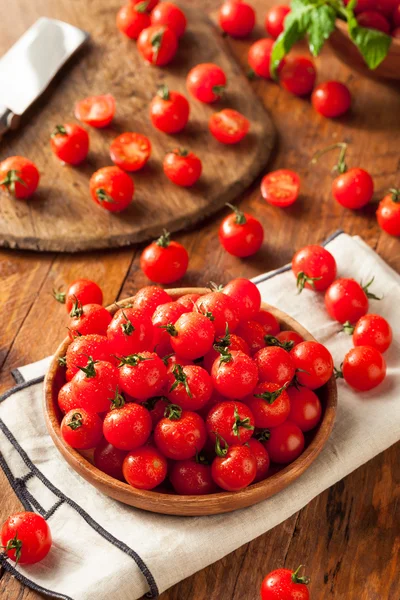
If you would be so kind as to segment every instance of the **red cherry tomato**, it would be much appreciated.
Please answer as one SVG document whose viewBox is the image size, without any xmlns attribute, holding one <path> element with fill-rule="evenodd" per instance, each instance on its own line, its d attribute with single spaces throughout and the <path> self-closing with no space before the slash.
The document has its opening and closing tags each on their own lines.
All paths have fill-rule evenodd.
<svg viewBox="0 0 400 600">
<path fill-rule="evenodd" d="M 379 315 L 373 314 L 367 314 L 359 319 L 354 328 L 350 328 L 353 330 L 353 340 L 354 346 L 370 346 L 383 353 L 389 348 L 392 342 L 392 329 L 386 319 Z"/>
<path fill-rule="evenodd" d="M 304 341 L 293 348 L 290 353 L 292 359 L 296 370 L 296 377 L 300 385 L 302 385 L 313 390 L 318 388 L 325 384 L 331 377 L 333 373 L 333 360 L 329 351 L 320 343 L 312 341 Z"/>
<path fill-rule="evenodd" d="M 103 434 L 106 440 L 116 448 L 122 450 L 128 451 L 133 450 L 142 446 L 146 443 L 150 435 L 152 428 L 152 420 L 148 410 L 144 406 L 134 403 L 124 404 L 121 408 L 115 408 L 108 413 L 105 418 L 103 424 Z"/>
<path fill-rule="evenodd" d="M 286 62 L 282 68 L 280 74 L 280 83 L 287 91 L 297 96 L 306 96 L 310 94 L 314 88 L 316 77 L 316 70 L 312 60 L 303 56 L 296 56 L 292 58 L 287 58 Z"/>
<path fill-rule="evenodd" d="M 103 128 L 109 125 L 114 118 L 115 110 L 115 100 L 113 96 L 109 94 L 105 95 L 95 96 L 88 97 L 78 102 L 75 106 L 75 117 L 79 120 L 87 124 L 96 128 Z"/>
<path fill-rule="evenodd" d="M 50 142 L 53 153 L 63 162 L 68 164 L 75 165 L 80 164 L 87 156 L 89 149 L 89 136 L 85 129 L 84 129 L 78 125 L 68 123 L 64 125 L 57 125 L 51 135 Z"/>
<path fill-rule="evenodd" d="M 314 109 L 323 116 L 330 118 L 338 117 L 346 113 L 350 109 L 351 103 L 351 96 L 347 86 L 340 82 L 336 81 L 326 81 L 317 86 L 314 90 L 311 98 Z"/>
<path fill-rule="evenodd" d="M 36 190 L 38 186 L 40 178 L 39 172 L 35 164 L 24 157 L 18 156 L 13 156 L 6 159 L 0 163 L 0 186 L 3 190 L 7 190 L 14 198 L 24 200 L 29 198 Z"/>
<path fill-rule="evenodd" d="M 151 152 L 151 144 L 148 138 L 141 134 L 129 132 L 125 132 L 114 139 L 110 146 L 110 155 L 112 160 L 117 166 L 126 171 L 132 172 L 137 171 L 143 168 L 149 159 Z"/>
<path fill-rule="evenodd" d="M 221 244 L 225 250 L 234 256 L 243 257 L 247 257 L 256 253 L 260 248 L 262 244 L 264 236 L 264 231 L 260 221 L 248 213 L 244 213 L 236 208 L 230 205 L 234 212 L 227 216 L 222 222 L 219 229 L 219 239 Z"/>
<path fill-rule="evenodd" d="M 202 164 L 200 159 L 195 154 L 184 149 L 174 149 L 173 151 L 166 153 L 163 164 L 163 169 L 166 176 L 176 185 L 184 187 L 190 187 L 194 185 L 201 176 L 202 168 Z"/>
<path fill-rule="evenodd" d="M 166 398 L 162 396 L 155 396 L 157 397 L 150 398 L 143 402 L 140 403 L 148 410 L 151 417 L 153 430 L 157 424 L 164 416 L 165 411 L 168 406 L 168 402 Z"/>
<path fill-rule="evenodd" d="M 267 451 L 263 444 L 255 438 L 251 438 L 247 443 L 250 449 L 256 460 L 256 476 L 254 480 L 254 483 L 261 481 L 265 479 L 268 473 L 270 462 L 269 456 Z"/>
<path fill-rule="evenodd" d="M 211 475 L 211 466 L 193 458 L 181 461 L 176 461 L 172 464 L 169 477 L 172 485 L 176 493 L 182 495 L 202 495 L 212 493 L 216 491 L 216 486 Z"/>
<path fill-rule="evenodd" d="M 83 306 L 87 304 L 92 304 L 92 303 L 101 305 L 103 301 L 103 296 L 101 288 L 93 281 L 85 279 L 79 279 L 70 284 L 66 293 L 54 291 L 52 292 L 56 300 L 61 303 L 65 303 L 68 314 L 69 313 L 77 301 Z"/>
<path fill-rule="evenodd" d="M 119 380 L 120 388 L 127 394 L 133 398 L 140 400 L 145 400 L 149 398 L 160 394 L 165 384 L 167 374 L 165 365 L 161 359 L 155 353 L 149 352 L 142 352 L 139 354 L 135 354 L 121 358 L 121 365 L 119 371 Z"/>
<path fill-rule="evenodd" d="M 289 383 L 293 378 L 295 374 L 295 368 L 290 353 L 278 346 L 268 346 L 258 351 L 254 358 L 254 360 L 258 368 L 260 381 L 270 382 L 278 384 L 282 386 Z"/>
<path fill-rule="evenodd" d="M 287 420 L 282 424 L 272 428 L 269 430 L 269 438 L 264 443 L 272 462 L 279 464 L 289 464 L 298 458 L 303 451 L 305 442 L 303 433 L 297 425 Z"/>
<path fill-rule="evenodd" d="M 242 321 L 239 325 L 236 331 L 238 336 L 245 341 L 250 351 L 251 356 L 256 353 L 260 350 L 265 347 L 266 343 L 265 336 L 265 330 L 264 326 L 260 323 L 254 320 L 248 321 Z"/>
<path fill-rule="evenodd" d="M 87 304 L 82 307 L 79 302 L 76 302 L 73 309 L 70 314 L 70 320 L 68 328 L 70 338 L 72 339 L 77 336 L 85 336 L 91 334 L 96 334 L 106 336 L 108 326 L 112 319 L 111 314 L 102 306 L 95 304 Z"/>
<path fill-rule="evenodd" d="M 257 385 L 253 393 L 244 399 L 244 401 L 250 409 L 254 416 L 255 427 L 263 429 L 271 427 L 275 427 L 283 423 L 288 417 L 290 410 L 290 403 L 288 394 L 284 388 L 275 383 L 269 383 L 265 382 Z"/>
<path fill-rule="evenodd" d="M 284 29 L 284 24 L 286 16 L 291 12 L 290 6 L 284 5 L 278 5 L 271 8 L 267 13 L 265 23 L 265 28 L 266 30 L 272 38 L 277 39 Z"/>
<path fill-rule="evenodd" d="M 116 22 L 117 28 L 124 34 L 131 39 L 137 39 L 143 29 L 147 28 L 152 24 L 144 2 L 134 5 L 131 3 L 123 6 L 117 13 Z"/>
<path fill-rule="evenodd" d="M 192 311 L 195 303 L 200 298 L 200 294 L 186 294 L 178 298 L 176 302 L 183 305 L 188 311 Z"/>
<path fill-rule="evenodd" d="M 254 27 L 256 18 L 254 9 L 248 4 L 239 0 L 234 2 L 227 0 L 221 6 L 218 13 L 219 25 L 224 32 L 234 38 L 242 38 L 248 36 L 252 31 Z"/>
<path fill-rule="evenodd" d="M 250 356 L 250 349 L 246 342 L 241 338 L 234 334 L 229 333 L 229 329 L 225 335 L 220 337 L 216 337 L 214 345 L 208 353 L 204 356 L 203 363 L 204 368 L 210 372 L 214 363 L 217 358 L 220 358 L 220 353 L 214 348 L 217 347 L 221 350 L 221 347 L 230 352 L 235 351 L 240 351 L 249 356 Z"/>
<path fill-rule="evenodd" d="M 163 455 L 155 448 L 151 446 L 144 446 L 144 447 L 133 450 L 125 457 L 123 464 L 123 475 L 127 482 L 133 487 L 139 489 L 150 490 L 155 488 L 163 482 L 167 474 L 167 461 Z"/>
<path fill-rule="evenodd" d="M 1 530 L 1 543 L 6 557 L 19 564 L 34 564 L 44 559 L 50 551 L 52 544 L 52 536 L 47 521 L 41 516 L 35 513 L 26 511 L 13 514 L 3 524 Z"/>
<path fill-rule="evenodd" d="M 102 421 L 96 413 L 87 411 L 81 408 L 74 408 L 64 416 L 60 426 L 61 435 L 66 443 L 73 448 L 78 449 L 88 449 L 95 448 L 99 443 L 102 438 Z"/>
<path fill-rule="evenodd" d="M 152 317 L 155 310 L 158 306 L 172 301 L 172 299 L 167 292 L 160 287 L 156 286 L 146 286 L 141 288 L 134 297 L 132 303 L 134 308 L 141 311 L 151 317 Z"/>
<path fill-rule="evenodd" d="M 71 410 L 72 410 L 74 403 L 74 397 L 72 392 L 72 388 L 71 381 L 67 381 L 61 388 L 58 394 L 57 402 L 59 407 L 61 411 L 65 414 Z"/>
<path fill-rule="evenodd" d="M 372 8 L 373 8 L 388 18 L 393 18 L 393 14 L 398 4 L 398 0 L 374 0 Z"/>
<path fill-rule="evenodd" d="M 278 334 L 280 330 L 280 326 L 275 316 L 270 312 L 262 308 L 258 313 L 253 316 L 253 320 L 257 321 L 264 327 L 264 331 L 266 335 L 271 335 L 273 336 Z"/>
<path fill-rule="evenodd" d="M 388 35 L 390 31 L 390 25 L 387 19 L 383 15 L 376 11 L 372 10 L 370 11 L 365 11 L 358 14 L 357 19 L 359 26 L 370 29 L 378 30 Z"/>
<path fill-rule="evenodd" d="M 141 32 L 137 40 L 137 48 L 147 62 L 154 65 L 160 66 L 164 66 L 172 61 L 178 49 L 178 41 L 175 32 L 163 25 L 151 25 L 151 26 L 141 31 Z"/>
<path fill-rule="evenodd" d="M 225 89 L 227 80 L 225 74 L 221 68 L 212 63 L 203 63 L 192 68 L 187 77 L 186 83 L 189 93 L 198 100 L 205 103 L 212 103 L 220 99 Z"/>
<path fill-rule="evenodd" d="M 294 331 L 288 330 L 287 330 L 279 332 L 276 336 L 277 338 L 282 344 L 290 344 L 292 348 L 296 346 L 298 344 L 304 341 L 304 339 L 301 335 Z"/>
<path fill-rule="evenodd" d="M 381 353 L 373 347 L 367 346 L 358 346 L 353 348 L 346 354 L 342 367 L 342 372 L 338 372 L 336 376 L 344 378 L 347 384 L 357 391 L 368 391 L 376 387 L 385 379 L 386 373 L 386 363 Z"/>
<path fill-rule="evenodd" d="M 241 351 L 235 351 L 229 352 L 225 351 L 221 357 L 216 359 L 212 367 L 211 374 L 214 386 L 218 392 L 228 399 L 240 399 L 245 397 L 251 393 L 256 386 L 258 379 L 258 371 L 257 366 L 252 359 Z"/>
<path fill-rule="evenodd" d="M 299 577 L 301 566 L 294 572 L 288 569 L 278 569 L 268 574 L 264 579 L 261 586 L 261 600 L 310 600 L 310 596 L 307 586 L 310 581 L 308 577 Z"/>
<path fill-rule="evenodd" d="M 220 436 L 229 445 L 240 445 L 244 444 L 252 437 L 254 430 L 254 418 L 250 409 L 246 404 L 236 401 L 224 401 L 217 404 L 211 408 L 206 420 L 206 426 L 209 437 L 214 443 L 216 440 L 216 435 Z"/>
<path fill-rule="evenodd" d="M 187 251 L 182 244 L 171 240 L 169 232 L 165 231 L 159 238 L 144 249 L 140 259 L 140 265 L 142 270 L 148 279 L 158 283 L 169 284 L 181 279 L 186 273 L 189 261 L 189 257 Z"/>
<path fill-rule="evenodd" d="M 215 335 L 215 329 L 211 320 L 204 315 L 196 312 L 186 313 L 179 317 L 174 325 L 169 326 L 167 330 L 171 336 L 171 344 L 174 351 L 181 357 L 193 360 L 202 357 L 211 349 Z"/>
<path fill-rule="evenodd" d="M 230 297 L 223 293 L 218 291 L 213 291 L 213 292 L 203 295 L 197 300 L 193 308 L 193 310 L 210 318 L 214 326 L 215 333 L 216 337 L 225 334 L 227 327 L 229 332 L 235 331 L 239 323 L 239 317 L 237 309 L 234 302 Z"/>
<path fill-rule="evenodd" d="M 274 43 L 273 39 L 267 38 L 259 39 L 251 45 L 248 54 L 248 62 L 250 69 L 250 76 L 254 71 L 254 74 L 262 78 L 271 79 L 271 74 L 270 67 L 272 50 Z M 282 59 L 277 69 L 278 73 L 280 73 L 286 61 L 285 59 Z"/>
<path fill-rule="evenodd" d="M 257 472 L 257 466 L 256 459 L 250 448 L 246 446 L 236 446 L 238 445 L 217 450 L 217 456 L 214 460 L 211 467 L 212 477 L 218 486 L 227 491 L 239 491 L 249 486 L 255 479 Z"/>
<path fill-rule="evenodd" d="M 261 194 L 266 201 L 274 206 L 282 207 L 283 208 L 291 205 L 297 200 L 300 189 L 300 178 L 298 174 L 293 171 L 285 169 L 281 169 L 268 174 L 262 179 L 261 186 Z"/>
<path fill-rule="evenodd" d="M 209 129 L 212 135 L 220 142 L 224 144 L 230 145 L 239 143 L 247 135 L 250 125 L 250 123 L 247 118 L 237 111 L 232 109 L 224 109 L 211 115 L 209 122 Z"/>
<path fill-rule="evenodd" d="M 318 245 L 309 245 L 296 252 L 292 260 L 292 270 L 297 280 L 297 287 L 300 294 L 304 287 L 318 291 L 324 291 L 332 284 L 336 276 L 337 268 L 335 259 L 330 252 L 323 247 Z"/>
<path fill-rule="evenodd" d="M 176 460 L 184 460 L 192 458 L 201 451 L 205 444 L 207 438 L 205 425 L 203 420 L 197 413 L 190 411 L 183 411 L 178 405 L 170 405 L 166 410 L 166 416 L 156 426 L 154 433 L 154 441 L 159 450 L 168 458 Z"/>
<path fill-rule="evenodd" d="M 79 371 L 79 367 L 86 367 L 90 356 L 95 361 L 111 361 L 109 341 L 104 335 L 90 334 L 92 335 L 87 335 L 75 337 L 73 341 L 68 346 L 66 354 L 67 380 L 70 381 L 75 374 Z"/>
<path fill-rule="evenodd" d="M 130 0 L 131 4 L 135 6 L 139 4 L 141 4 L 145 5 L 145 9 L 150 13 L 158 3 L 160 1 L 158 0 Z"/>
<path fill-rule="evenodd" d="M 396 189 L 392 189 L 380 202 L 376 213 L 379 226 L 386 232 L 394 236 L 400 236 L 400 191 Z"/>
<path fill-rule="evenodd" d="M 261 304 L 261 295 L 256 285 L 247 279 L 242 278 L 238 278 L 231 281 L 221 290 L 232 299 L 236 305 L 239 315 L 239 319 L 247 321 L 253 318 L 253 316 L 259 312 Z"/>
<path fill-rule="evenodd" d="M 187 23 L 186 17 L 183 11 L 173 3 L 164 1 L 157 5 L 151 13 L 151 25 L 162 25 L 166 26 L 174 32 L 179 39 L 185 32 Z"/>
<path fill-rule="evenodd" d="M 287 392 L 290 402 L 290 407 L 289 420 L 294 423 L 304 432 L 310 431 L 317 426 L 321 419 L 322 410 L 320 401 L 317 395 L 310 389 L 303 387 L 298 388 L 294 387 L 289 387 Z"/>
<path fill-rule="evenodd" d="M 127 208 L 132 201 L 134 193 L 134 181 L 122 170 L 116 166 L 102 168 L 95 172 L 90 179 L 90 190 L 92 198 L 96 204 L 111 212 L 119 212 Z"/>
<path fill-rule="evenodd" d="M 123 481 L 124 479 L 122 468 L 123 462 L 127 452 L 114 447 L 104 439 L 103 439 L 96 448 L 94 452 L 94 463 L 97 468 L 115 479 Z"/>
<path fill-rule="evenodd" d="M 117 390 L 119 379 L 119 373 L 117 368 L 110 363 L 105 361 L 94 361 L 90 356 L 86 367 L 80 367 L 80 370 L 76 373 L 71 381 L 72 394 L 73 400 L 71 404 L 71 408 L 82 409 L 92 413 L 101 413 L 109 411 Z"/>
<path fill-rule="evenodd" d="M 164 304 L 159 305 L 154 312 L 152 318 L 153 330 L 153 346 L 158 355 L 162 357 L 172 352 L 172 349 L 169 335 L 165 328 L 169 324 L 174 325 L 178 318 L 183 314 L 191 311 L 178 302 L 169 302 Z"/>
<path fill-rule="evenodd" d="M 150 117 L 153 125 L 159 130 L 169 134 L 177 133 L 184 129 L 189 119 L 190 106 L 185 96 L 175 91 L 170 91 L 166 85 L 162 85 L 159 89 L 156 95 L 151 102 L 150 107 Z"/>
<path fill-rule="evenodd" d="M 372 283 L 373 279 L 365 286 L 363 287 L 353 279 L 341 278 L 332 283 L 325 294 L 325 306 L 330 316 L 341 323 L 349 322 L 354 323 L 367 313 L 369 305 L 368 298 L 380 299 L 373 294 L 369 292 L 369 287 Z"/>
<path fill-rule="evenodd" d="M 117 311 L 107 329 L 107 337 L 109 341 L 109 348 L 112 354 L 119 356 L 128 356 L 143 351 L 150 350 L 152 347 L 154 332 L 153 324 L 149 316 L 136 309 L 128 307 Z"/>
<path fill-rule="evenodd" d="M 176 364 L 172 371 L 168 375 L 166 381 L 166 395 L 170 403 L 178 405 L 185 410 L 197 411 L 205 406 L 210 399 L 213 391 L 212 381 L 210 376 L 204 368 L 194 365 L 183 366 Z"/>
<path fill-rule="evenodd" d="M 334 179 L 332 183 L 332 193 L 335 200 L 345 207 L 353 210 L 362 208 L 370 202 L 372 198 L 374 190 L 374 186 L 372 178 L 370 174 L 361 168 L 351 168 Z"/>
</svg>

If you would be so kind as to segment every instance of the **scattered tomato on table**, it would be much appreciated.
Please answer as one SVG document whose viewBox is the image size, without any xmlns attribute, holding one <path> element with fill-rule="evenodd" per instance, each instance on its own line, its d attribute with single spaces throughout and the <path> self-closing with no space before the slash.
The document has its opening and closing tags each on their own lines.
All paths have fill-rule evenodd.
<svg viewBox="0 0 400 600">
<path fill-rule="evenodd" d="M 227 83 L 227 79 L 223 70 L 218 66 L 212 63 L 203 63 L 193 67 L 189 72 L 186 81 L 188 91 L 194 98 L 204 103 L 213 103 L 220 99 L 223 95 Z"/>
<path fill-rule="evenodd" d="M 272 48 L 275 42 L 269 38 L 264 38 L 259 40 L 258 40 L 251 45 L 249 49 L 247 58 L 250 69 L 249 77 L 256 75 L 259 77 L 267 79 L 272 79 L 270 67 Z M 285 64 L 285 60 L 282 60 L 278 68 L 278 74 Z"/>
<path fill-rule="evenodd" d="M 26 158 L 19 156 L 11 156 L 4 160 L 0 164 L 0 187 L 6 190 L 17 199 L 21 200 L 25 200 L 31 197 L 38 187 L 40 176 L 39 172 L 35 164 Z"/>
<path fill-rule="evenodd" d="M 110 94 L 106 94 L 106 95 L 92 96 L 86 98 L 78 102 L 75 106 L 75 117 L 79 120 L 95 128 L 103 128 L 108 126 L 114 118 L 116 106 L 114 97 Z"/>
<path fill-rule="evenodd" d="M 261 600 L 310 600 L 310 594 L 307 586 L 310 581 L 309 577 L 299 575 L 302 566 L 301 564 L 295 572 L 285 568 L 278 569 L 268 574 L 264 579 L 261 586 Z"/>
<path fill-rule="evenodd" d="M 255 25 L 256 16 L 253 8 L 247 3 L 240 0 L 232 2 L 231 0 L 227 0 L 220 6 L 218 16 L 219 24 L 224 33 L 234 38 L 243 38 L 248 36 L 252 31 Z"/>
<path fill-rule="evenodd" d="M 150 117 L 153 125 L 159 130 L 169 134 L 173 134 L 182 131 L 185 127 L 189 118 L 190 107 L 188 101 L 181 93 L 174 91 L 170 91 L 166 85 L 162 85 L 159 89 L 156 95 L 151 102 L 150 107 Z"/>
<path fill-rule="evenodd" d="M 149 63 L 158 66 L 164 66 L 171 62 L 175 55 L 178 49 L 178 40 L 175 32 L 164 25 L 152 25 L 141 31 L 137 40 L 137 48 L 145 60 Z"/>
<path fill-rule="evenodd" d="M 173 31 L 176 35 L 178 39 L 183 35 L 186 29 L 187 21 L 184 13 L 177 5 L 170 2 L 165 2 L 165 1 L 158 4 L 151 12 L 150 18 L 152 25 L 164 25 Z"/>
<path fill-rule="evenodd" d="M 68 123 L 64 125 L 57 125 L 51 135 L 50 142 L 53 153 L 64 163 L 75 165 L 80 164 L 87 156 L 89 149 L 89 137 L 87 131 L 78 125 Z"/>
<path fill-rule="evenodd" d="M 314 87 L 316 78 L 316 71 L 314 63 L 310 58 L 302 56 L 296 56 L 294 57 L 288 57 L 279 74 L 279 80 L 281 85 L 289 92 L 297 96 L 308 96 L 312 91 Z"/>
<path fill-rule="evenodd" d="M 275 41 L 284 30 L 285 19 L 287 15 L 291 12 L 290 6 L 286 5 L 278 5 L 272 7 L 267 13 L 265 21 L 265 28 L 267 32 Z"/>
<path fill-rule="evenodd" d="M 290 206 L 297 200 L 300 189 L 300 177 L 296 172 L 286 169 L 280 169 L 267 174 L 262 180 L 261 185 L 261 193 L 263 197 L 268 203 L 278 207 L 283 208 Z"/>
<path fill-rule="evenodd" d="M 183 187 L 191 187 L 197 182 L 201 175 L 202 171 L 202 163 L 199 157 L 192 152 L 182 148 L 176 148 L 166 154 L 163 163 L 163 169 L 165 174 L 173 184 Z"/>
<path fill-rule="evenodd" d="M 224 144 L 230 145 L 237 144 L 245 138 L 249 130 L 250 126 L 249 120 L 236 110 L 230 109 L 224 109 L 211 115 L 209 122 L 209 129 L 214 138 Z"/>
<path fill-rule="evenodd" d="M 324 291 L 332 284 L 336 276 L 337 270 L 336 261 L 330 252 L 323 247 L 318 245 L 309 245 L 296 252 L 292 260 L 292 271 L 296 278 L 298 291 L 300 294 L 305 287 L 316 291 Z"/>
<path fill-rule="evenodd" d="M 117 166 L 108 166 L 100 169 L 93 174 L 89 183 L 91 195 L 94 202 L 106 210 L 112 212 L 119 212 L 125 209 L 131 204 L 133 197 L 135 188 L 133 180 L 122 169 Z"/>
<path fill-rule="evenodd" d="M 344 379 L 349 386 L 358 391 L 368 391 L 378 386 L 386 378 L 386 363 L 384 358 L 380 352 L 371 346 L 356 346 L 347 353 L 341 366 L 341 370 L 336 370 L 336 377 Z"/>
<path fill-rule="evenodd" d="M 140 259 L 140 266 L 145 275 L 152 281 L 158 283 L 169 284 L 175 282 L 183 277 L 187 270 L 189 262 L 188 252 L 183 245 L 171 239 L 169 232 L 165 230 L 162 235 L 143 250 Z"/>
<path fill-rule="evenodd" d="M 70 284 L 67 289 L 67 292 L 64 292 L 53 290 L 53 295 L 58 302 L 65 304 L 67 312 L 70 313 L 74 305 L 78 301 L 83 306 L 87 304 L 97 304 L 101 305 L 103 302 L 103 294 L 101 289 L 98 284 L 90 280 L 84 279 L 79 279 Z"/>
<path fill-rule="evenodd" d="M 117 14 L 116 21 L 117 26 L 120 31 L 129 38 L 136 40 L 139 36 L 142 30 L 145 29 L 151 25 L 150 17 L 147 11 L 147 2 L 140 2 L 135 5 L 131 2 L 121 7 Z"/>
<path fill-rule="evenodd" d="M 351 106 L 351 95 L 347 86 L 340 82 L 336 81 L 327 81 L 318 85 L 314 90 L 311 98 L 312 104 L 316 111 L 325 117 L 332 118 L 338 117 L 348 112 Z"/>
<path fill-rule="evenodd" d="M 137 171 L 143 168 L 148 161 L 151 153 L 151 142 L 145 135 L 132 132 L 125 132 L 114 139 L 110 146 L 110 155 L 112 160 L 117 166 L 126 171 L 131 172 Z"/>
<path fill-rule="evenodd" d="M 1 542 L 5 555 L 17 564 L 34 564 L 44 559 L 50 551 L 52 544 L 52 538 L 50 530 L 46 520 L 41 516 L 32 512 L 26 511 L 13 514 L 6 520 L 2 526 L 0 536 Z"/>
<path fill-rule="evenodd" d="M 393 236 L 400 236 L 400 190 L 396 189 L 391 189 L 387 195 L 380 201 L 378 208 L 376 212 L 377 220 L 379 225 L 384 231 Z"/>
<path fill-rule="evenodd" d="M 351 278 L 339 278 L 330 285 L 325 294 L 325 302 L 326 308 L 330 316 L 341 323 L 350 322 L 355 323 L 368 312 L 369 304 L 369 299 L 381 300 L 374 294 L 368 290 L 374 281 L 373 277 L 367 284 L 363 286 Z"/>
</svg>

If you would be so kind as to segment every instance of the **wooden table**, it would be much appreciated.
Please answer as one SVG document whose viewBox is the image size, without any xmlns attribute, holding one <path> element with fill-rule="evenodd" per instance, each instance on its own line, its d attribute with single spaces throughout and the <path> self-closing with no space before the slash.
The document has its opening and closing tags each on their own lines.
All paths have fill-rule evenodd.
<svg viewBox="0 0 400 600">
<path fill-rule="evenodd" d="M 349 85 L 354 98 L 352 114 L 336 121 L 326 120 L 314 113 L 308 101 L 289 96 L 274 83 L 256 81 L 252 84 L 270 112 L 279 133 L 279 143 L 269 169 L 284 167 L 296 169 L 302 176 L 302 196 L 295 206 L 283 212 L 261 201 L 258 183 L 240 201 L 240 206 L 256 214 L 264 224 L 266 236 L 263 248 L 255 257 L 241 262 L 222 251 L 217 236 L 219 217 L 188 233 L 176 237 L 190 252 L 190 268 L 181 285 L 205 285 L 208 281 L 225 282 L 236 275 L 250 277 L 288 262 L 296 249 L 308 243 L 321 241 L 338 228 L 361 236 L 395 269 L 400 269 L 400 241 L 381 232 L 374 218 L 374 206 L 357 213 L 344 210 L 332 200 L 330 192 L 332 157 L 327 156 L 317 168 L 308 166 L 313 152 L 331 143 L 344 140 L 350 142 L 349 162 L 368 169 L 374 177 L 377 201 L 387 188 L 400 185 L 398 144 L 400 95 L 398 87 L 362 78 L 341 65 L 326 48 L 317 62 L 320 80 L 338 78 Z M 163 594 L 161 600 L 253 600 L 258 597 L 258 588 L 264 573 L 284 565 L 293 568 L 303 562 L 312 576 L 311 595 L 314 600 L 395 600 L 400 597 L 399 502 L 400 459 L 398 443 L 316 498 L 307 506 L 276 528 Z M 53 300 L 51 291 L 79 277 L 93 278 L 104 288 L 106 304 L 130 295 L 147 282 L 139 268 L 140 248 L 75 256 L 4 251 L 0 252 L 0 364 L 2 368 L 0 383 L 2 392 L 13 385 L 10 369 L 48 355 L 65 335 L 65 309 Z M 73 22 L 82 0 L 15 0 L 11 3 L 2 0 L 4 10 L 0 27 L 1 53 L 40 15 L 56 16 Z M 0 597 L 5 600 L 32 600 L 39 597 L 0 572 Z M 0 521 L 20 507 L 2 473 L 0 479 Z M 237 58 L 245 69 L 248 41 L 229 42 Z M 263 20 L 267 2 L 257 0 L 259 23 Z M 94 18 L 101 18 L 100 1 L 92 2 Z M 206 9 L 213 10 L 218 6 L 217 0 L 202 0 Z M 263 36 L 260 27 L 254 36 Z"/>
</svg>

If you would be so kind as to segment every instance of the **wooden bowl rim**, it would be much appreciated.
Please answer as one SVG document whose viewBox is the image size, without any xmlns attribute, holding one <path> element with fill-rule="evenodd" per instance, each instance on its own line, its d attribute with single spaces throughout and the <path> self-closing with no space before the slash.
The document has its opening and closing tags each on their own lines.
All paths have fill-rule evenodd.
<svg viewBox="0 0 400 600">
<path fill-rule="evenodd" d="M 337 29 L 349 39 L 350 39 L 349 33 L 348 32 L 347 25 L 346 21 L 345 21 L 341 19 L 336 19 L 336 23 L 335 24 Z M 395 38 L 391 36 L 392 40 L 388 55 L 389 56 L 391 52 L 393 46 L 398 47 L 400 48 L 400 38 Z"/>
<path fill-rule="evenodd" d="M 57 358 L 64 356 L 67 348 L 71 341 L 68 337 L 58 346 L 49 367 L 44 382 L 43 407 L 47 429 L 56 447 L 74 470 L 96 487 L 111 488 L 113 497 L 120 491 L 123 496 L 128 496 L 132 502 L 126 502 L 134 507 L 137 500 L 141 508 L 159 513 L 157 509 L 144 507 L 146 500 L 151 500 L 152 504 L 159 502 L 164 505 L 169 504 L 168 511 L 160 511 L 161 514 L 194 515 L 219 514 L 255 504 L 277 493 L 294 481 L 312 464 L 329 438 L 335 421 L 337 402 L 337 387 L 334 375 L 327 383 L 325 411 L 323 417 L 313 438 L 302 454 L 294 461 L 273 475 L 238 492 L 219 492 L 202 496 L 171 494 L 137 489 L 124 482 L 115 479 L 98 469 L 83 455 L 66 444 L 60 433 L 60 424 L 55 409 L 56 398 L 53 399 L 53 387 L 56 375 L 61 368 Z M 275 307 L 263 302 L 262 307 L 275 315 L 279 322 L 289 329 L 295 330 L 307 340 L 315 341 L 314 337 L 301 325 L 291 317 Z M 175 299 L 186 294 L 204 294 L 209 292 L 209 288 L 174 288 L 165 290 Z M 215 511 L 215 505 L 211 512 L 207 512 L 207 505 L 220 502 L 220 510 Z M 130 303 L 133 296 L 117 303 L 120 308 Z M 106 308 L 112 315 L 119 309 L 114 304 Z M 273 493 L 268 494 L 269 488 L 274 488 Z M 265 490 L 266 494 L 260 494 L 260 490 Z"/>
</svg>

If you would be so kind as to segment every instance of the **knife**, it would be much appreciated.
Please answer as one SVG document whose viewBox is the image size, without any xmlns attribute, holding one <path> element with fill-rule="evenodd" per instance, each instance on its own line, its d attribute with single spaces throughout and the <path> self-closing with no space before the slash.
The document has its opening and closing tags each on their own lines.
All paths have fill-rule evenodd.
<svg viewBox="0 0 400 600">
<path fill-rule="evenodd" d="M 89 38 L 88 33 L 74 26 L 58 20 L 42 17 L 33 24 L 0 60 L 0 137 L 8 130 L 18 127 L 20 117 L 45 90 L 59 70 L 68 60 Z"/>
</svg>

